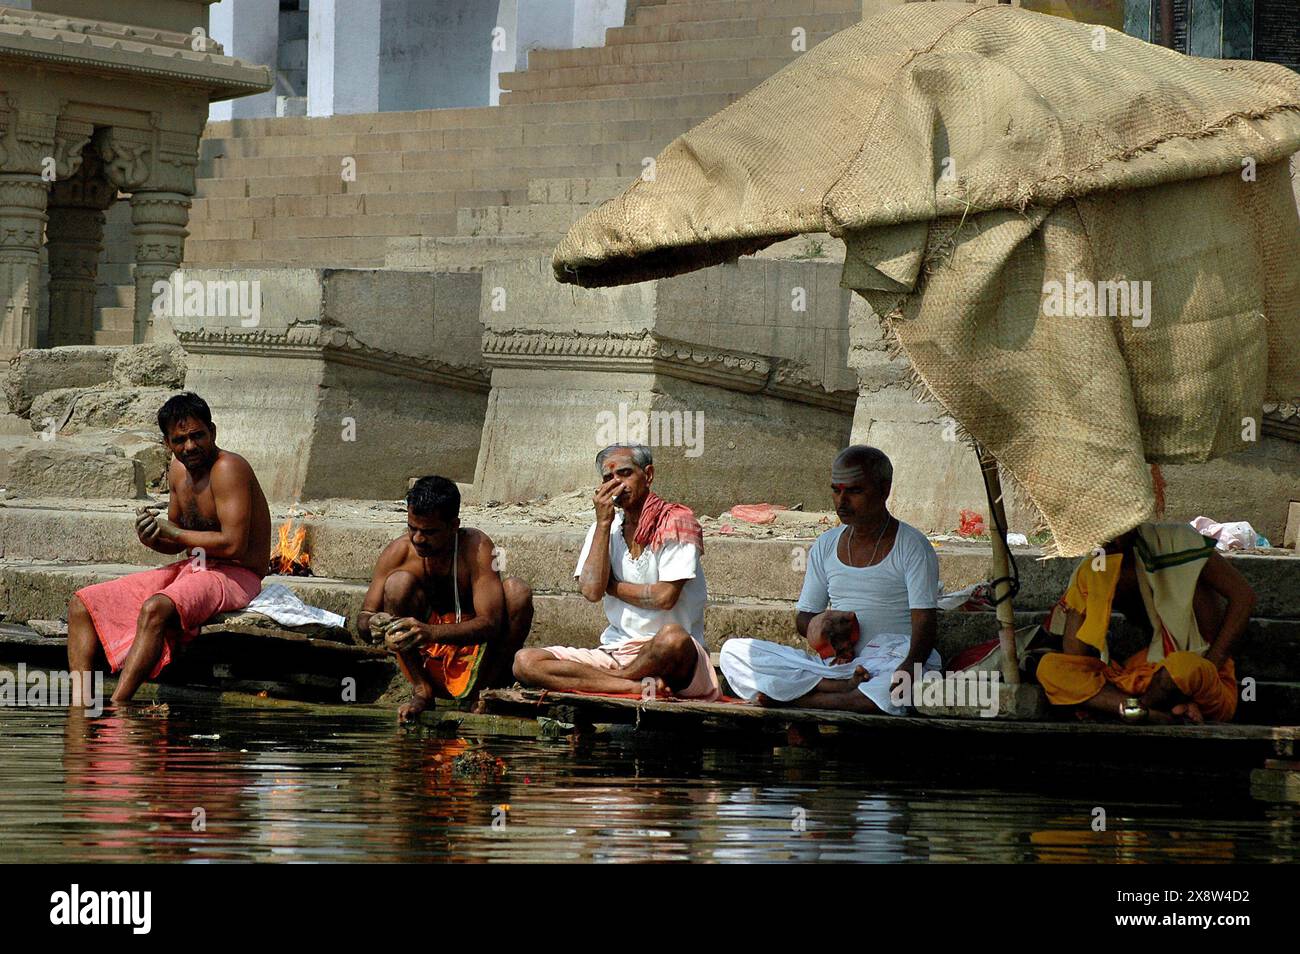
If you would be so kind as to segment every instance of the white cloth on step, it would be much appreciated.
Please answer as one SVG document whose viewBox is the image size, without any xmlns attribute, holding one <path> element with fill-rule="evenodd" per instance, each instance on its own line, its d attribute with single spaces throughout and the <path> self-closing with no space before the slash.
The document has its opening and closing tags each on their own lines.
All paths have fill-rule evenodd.
<svg viewBox="0 0 1300 954">
<path fill-rule="evenodd" d="M 276 583 L 265 587 L 245 608 L 244 612 L 258 612 L 285 626 L 295 626 L 318 624 L 343 628 L 346 624 L 346 617 L 305 603 L 291 590 L 282 584 Z"/>
<path fill-rule="evenodd" d="M 906 708 L 894 704 L 890 697 L 893 673 L 906 657 L 910 647 L 910 635 L 882 634 L 870 639 L 857 657 L 849 663 L 838 664 L 822 659 L 810 652 L 764 640 L 748 638 L 733 638 L 725 642 L 720 653 L 720 666 L 733 694 L 751 701 L 759 691 L 773 700 L 787 702 L 798 698 L 815 689 L 822 679 L 842 680 L 850 678 L 858 666 L 865 668 L 870 677 L 857 688 L 885 714 L 902 714 Z M 942 665 L 939 654 L 933 650 L 924 666 L 923 671 L 938 671 Z"/>
<path fill-rule="evenodd" d="M 1199 534 L 1216 539 L 1216 549 L 1222 551 L 1235 550 L 1253 550 L 1257 548 L 1257 534 L 1251 523 L 1243 521 L 1220 523 L 1204 516 L 1198 516 L 1189 523 Z"/>
</svg>

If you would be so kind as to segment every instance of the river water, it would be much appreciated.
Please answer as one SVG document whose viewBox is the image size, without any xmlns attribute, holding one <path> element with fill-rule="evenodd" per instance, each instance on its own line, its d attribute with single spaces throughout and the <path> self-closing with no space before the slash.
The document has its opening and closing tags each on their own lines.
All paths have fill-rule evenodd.
<svg viewBox="0 0 1300 954">
<path fill-rule="evenodd" d="M 643 743 L 618 734 L 576 744 L 452 726 L 452 733 L 397 729 L 388 711 L 325 712 L 306 707 L 256 708 L 171 703 L 165 708 L 93 718 L 59 709 L 0 709 L 0 861 L 597 861 L 832 861 L 1155 862 L 1292 861 L 1297 857 L 1300 807 L 1255 803 L 1240 786 L 1211 791 L 1192 782 L 1142 788 L 1085 775 L 1070 781 L 1050 772 L 1017 776 L 1014 786 L 967 777 L 919 758 L 904 771 L 873 763 L 868 753 L 809 755 L 801 750 Z M 1098 807 L 1106 811 L 1104 831 L 1095 830 Z"/>
</svg>

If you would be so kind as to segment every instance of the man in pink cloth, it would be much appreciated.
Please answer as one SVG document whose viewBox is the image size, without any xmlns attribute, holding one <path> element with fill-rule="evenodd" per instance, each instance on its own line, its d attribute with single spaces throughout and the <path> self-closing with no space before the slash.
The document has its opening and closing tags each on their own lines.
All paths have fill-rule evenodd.
<svg viewBox="0 0 1300 954">
<path fill-rule="evenodd" d="M 76 592 L 68 604 L 68 654 L 70 671 L 89 673 L 103 657 L 112 672 L 121 672 L 111 700 L 114 705 L 129 702 L 141 683 L 158 675 L 179 649 L 195 637 L 200 626 L 217 613 L 244 608 L 259 592 L 269 562 L 271 525 L 268 505 L 252 468 L 243 457 L 216 447 L 216 431 L 207 402 L 187 391 L 170 398 L 157 413 L 160 430 L 173 456 L 168 469 L 169 503 L 166 519 L 150 507 L 137 512 L 136 531 L 141 544 L 163 554 L 185 554 L 184 558 L 163 567 L 88 586 Z"/>
<path fill-rule="evenodd" d="M 603 603 L 608 622 L 597 649 L 558 646 L 522 649 L 515 655 L 514 674 L 521 683 L 549 689 L 597 693 L 635 693 L 709 700 L 719 697 L 718 682 L 703 642 L 707 586 L 701 564 L 702 530 L 690 508 L 663 500 L 650 490 L 655 474 L 650 448 L 640 445 L 611 445 L 597 455 L 596 464 L 603 481 L 593 496 L 596 520 L 588 533 L 574 573 L 585 599 Z"/>
</svg>

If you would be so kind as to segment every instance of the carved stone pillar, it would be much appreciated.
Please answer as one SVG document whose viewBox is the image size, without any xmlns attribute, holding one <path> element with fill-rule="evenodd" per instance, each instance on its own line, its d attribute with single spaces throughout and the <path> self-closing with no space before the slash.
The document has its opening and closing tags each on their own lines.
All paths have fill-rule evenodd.
<svg viewBox="0 0 1300 954">
<path fill-rule="evenodd" d="M 35 347 L 40 284 L 40 251 L 45 223 L 49 183 L 40 173 L 53 161 L 54 116 L 18 110 L 15 99 L 7 97 L 0 107 L 0 121 L 5 125 L 0 141 L 0 308 L 0 359 L 7 359 L 22 349 Z"/>
<path fill-rule="evenodd" d="M 103 175 L 101 163 L 93 148 L 71 153 L 71 148 L 83 148 L 91 136 L 90 124 L 77 124 L 77 128 L 69 131 L 70 139 L 56 141 L 56 156 L 64 152 L 58 178 L 50 192 L 46 238 L 49 272 L 49 346 L 92 344 L 94 339 L 94 309 L 98 263 L 101 251 L 106 209 L 114 202 L 117 190 Z M 68 150 L 59 150 L 58 143 L 69 143 Z"/>
<path fill-rule="evenodd" d="M 182 261 L 191 199 L 194 192 L 194 168 L 197 162 L 197 136 L 169 131 L 145 131 L 130 129 L 108 129 L 98 135 L 97 144 L 109 180 L 121 190 L 130 191 L 135 249 L 135 342 L 175 339 L 170 320 L 153 316 L 154 286 L 158 281 L 167 281 Z"/>
<path fill-rule="evenodd" d="M 162 192 L 135 192 L 131 198 L 133 233 L 135 240 L 135 342 L 175 339 L 169 318 L 153 316 L 154 286 L 159 281 L 166 282 L 179 267 L 183 257 L 191 197 L 180 193 Z"/>
<path fill-rule="evenodd" d="M 36 311 L 39 300 L 40 252 L 49 184 L 38 175 L 23 173 L 0 173 L 0 302 L 5 310 L 0 321 L 0 359 L 7 359 L 19 351 L 36 346 Z"/>
</svg>

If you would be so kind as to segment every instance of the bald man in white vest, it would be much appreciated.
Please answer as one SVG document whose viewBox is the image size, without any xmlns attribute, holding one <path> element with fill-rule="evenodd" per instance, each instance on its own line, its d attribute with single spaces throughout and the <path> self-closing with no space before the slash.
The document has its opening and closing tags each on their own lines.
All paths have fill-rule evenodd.
<svg viewBox="0 0 1300 954">
<path fill-rule="evenodd" d="M 906 711 L 901 699 L 911 697 L 894 691 L 896 672 L 911 680 L 917 664 L 922 672 L 940 669 L 940 658 L 934 647 L 937 632 L 938 560 L 933 548 L 923 533 L 891 516 L 886 506 L 892 487 L 892 464 L 882 450 L 855 444 L 840 452 L 831 467 L 831 490 L 841 526 L 823 533 L 811 546 L 795 623 L 798 634 L 809 642 L 807 651 L 759 639 L 730 639 L 722 646 L 720 666 L 734 693 L 758 705 L 894 714 Z"/>
</svg>

